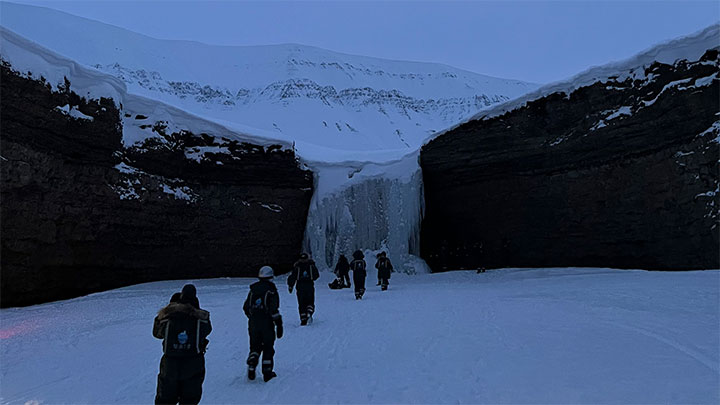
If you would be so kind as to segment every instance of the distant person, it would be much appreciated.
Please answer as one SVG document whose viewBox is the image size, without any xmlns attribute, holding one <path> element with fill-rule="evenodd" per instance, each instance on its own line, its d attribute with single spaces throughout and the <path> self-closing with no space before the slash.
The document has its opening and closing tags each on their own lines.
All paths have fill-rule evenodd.
<svg viewBox="0 0 720 405">
<path fill-rule="evenodd" d="M 314 261 L 305 253 L 301 253 L 299 260 L 294 265 L 291 273 L 288 278 L 288 291 L 292 294 L 294 286 L 296 287 L 299 313 L 302 326 L 311 323 L 315 308 L 314 304 L 315 298 L 314 281 L 319 278 L 319 273 Z"/>
<path fill-rule="evenodd" d="M 155 404 L 198 404 L 202 395 L 202 386 L 205 375 L 205 362 L 204 355 L 208 342 L 207 337 L 212 330 L 209 312 L 195 307 L 192 303 L 198 301 L 194 294 L 196 290 L 192 284 L 188 284 L 184 288 L 177 301 L 170 303 L 159 311 L 154 321 L 153 330 L 153 336 L 163 340 L 163 355 L 160 363 Z"/>
<path fill-rule="evenodd" d="M 353 254 L 354 259 L 350 264 L 350 268 L 353 272 L 353 280 L 355 287 L 355 296 L 356 300 L 360 300 L 363 296 L 365 291 L 366 265 L 363 254 L 360 250 L 356 250 Z"/>
<path fill-rule="evenodd" d="M 335 273 L 337 277 L 342 283 L 343 287 L 351 287 L 349 272 L 350 266 L 347 258 L 342 254 L 341 254 L 335 267 Z"/>
<path fill-rule="evenodd" d="M 265 383 L 278 375 L 273 371 L 274 365 L 274 343 L 276 336 L 279 340 L 283 335 L 283 327 L 282 318 L 279 312 L 279 295 L 276 287 L 272 280 L 274 273 L 270 266 L 264 266 L 259 270 L 258 277 L 259 281 L 250 286 L 250 291 L 243 305 L 244 312 L 248 318 L 248 326 L 250 349 L 250 353 L 247 360 L 248 370 L 248 378 L 253 381 L 256 376 L 256 368 L 262 353 L 262 372 Z"/>
<path fill-rule="evenodd" d="M 381 290 L 384 291 L 388 289 L 389 281 L 393 267 L 391 262 L 387 257 L 386 252 L 382 251 L 377 256 L 377 261 L 375 267 L 378 273 L 378 277 L 381 286 Z"/>
</svg>

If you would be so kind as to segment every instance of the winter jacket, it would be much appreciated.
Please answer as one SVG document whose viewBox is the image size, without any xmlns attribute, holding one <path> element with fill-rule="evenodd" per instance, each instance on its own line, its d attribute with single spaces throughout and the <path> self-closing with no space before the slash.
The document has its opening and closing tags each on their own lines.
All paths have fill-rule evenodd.
<svg viewBox="0 0 720 405">
<path fill-rule="evenodd" d="M 191 303 L 173 302 L 160 310 L 155 318 L 153 328 L 153 336 L 163 340 L 163 352 L 166 356 L 175 357 L 186 357 L 204 354 L 208 343 L 207 337 L 212 331 L 209 312 L 201 309 L 195 308 Z"/>
<path fill-rule="evenodd" d="M 336 276 L 341 277 L 349 273 L 349 270 L 350 266 L 348 261 L 346 257 L 345 256 L 341 256 L 338 261 L 335 267 L 335 271 Z"/>
<path fill-rule="evenodd" d="M 393 268 L 392 264 L 388 258 L 383 256 L 383 257 L 378 258 L 377 263 L 376 261 L 375 267 L 378 271 L 378 278 L 383 279 L 390 279 Z"/>
<path fill-rule="evenodd" d="M 272 323 L 282 325 L 282 318 L 279 312 L 279 295 L 275 284 L 269 280 L 263 279 L 250 285 L 250 290 L 243 306 L 243 310 L 249 320 L 250 326 L 257 325 L 268 325 L 272 327 Z"/>
<path fill-rule="evenodd" d="M 313 285 L 315 280 L 319 279 L 319 273 L 314 261 L 311 259 L 300 259 L 295 263 L 291 272 L 288 278 L 288 286 L 292 287 L 296 285 L 308 284 Z"/>
</svg>

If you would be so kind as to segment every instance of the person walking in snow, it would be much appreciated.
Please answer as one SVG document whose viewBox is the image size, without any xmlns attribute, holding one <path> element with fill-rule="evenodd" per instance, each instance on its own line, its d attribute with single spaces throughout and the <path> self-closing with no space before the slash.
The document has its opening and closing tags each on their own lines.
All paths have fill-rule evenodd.
<svg viewBox="0 0 720 405">
<path fill-rule="evenodd" d="M 256 376 L 256 368 L 262 353 L 262 373 L 265 383 L 278 375 L 273 371 L 274 365 L 274 343 L 276 336 L 279 340 L 283 335 L 283 328 L 282 317 L 279 311 L 279 295 L 275 284 L 271 281 L 275 275 L 271 266 L 262 266 L 258 274 L 258 281 L 250 286 L 250 290 L 243 306 L 243 310 L 248 318 L 248 325 L 250 352 L 247 360 L 248 370 L 248 378 L 253 381 Z"/>
<path fill-rule="evenodd" d="M 353 254 L 354 259 L 350 264 L 350 268 L 353 272 L 353 280 L 355 287 L 355 296 L 356 300 L 362 299 L 365 291 L 366 268 L 366 264 L 364 260 L 364 255 L 360 250 L 356 250 Z"/>
<path fill-rule="evenodd" d="M 393 268 L 392 264 L 387 257 L 386 252 L 382 251 L 377 256 L 377 261 L 375 267 L 378 272 L 378 278 L 380 282 L 381 290 L 384 291 L 388 289 L 389 281 Z"/>
<path fill-rule="evenodd" d="M 198 308 L 193 305 L 197 301 L 195 285 L 188 284 L 183 289 L 177 302 L 172 302 L 160 310 L 155 318 L 153 326 L 153 336 L 163 340 L 163 355 L 160 362 L 155 404 L 198 404 L 202 395 L 202 386 L 205 375 L 205 362 L 204 355 L 208 342 L 207 337 L 212 330 L 209 312 Z"/>
<path fill-rule="evenodd" d="M 312 317 L 315 309 L 314 303 L 315 299 L 314 281 L 319 278 L 319 273 L 314 261 L 308 257 L 307 253 L 302 253 L 299 259 L 294 265 L 291 273 L 288 278 L 288 289 L 291 295 L 295 287 L 297 292 L 298 307 L 301 323 L 301 325 L 306 325 L 312 321 Z"/>
<path fill-rule="evenodd" d="M 342 254 L 341 254 L 337 263 L 335 267 L 335 273 L 337 277 L 341 282 L 343 287 L 351 287 L 349 272 L 350 266 L 348 261 L 346 257 Z"/>
</svg>

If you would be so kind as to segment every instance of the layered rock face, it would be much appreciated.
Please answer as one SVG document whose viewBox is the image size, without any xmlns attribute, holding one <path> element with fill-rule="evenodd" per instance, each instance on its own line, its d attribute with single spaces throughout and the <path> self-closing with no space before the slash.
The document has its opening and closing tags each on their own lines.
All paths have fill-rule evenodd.
<svg viewBox="0 0 720 405">
<path fill-rule="evenodd" d="M 288 270 L 300 250 L 313 186 L 312 172 L 301 169 L 293 151 L 277 146 L 264 147 L 225 138 L 222 133 L 198 134 L 172 127 L 172 123 L 150 120 L 146 116 L 119 110 L 112 99 L 84 100 L 72 92 L 71 85 L 54 92 L 49 84 L 20 75 L 7 64 L 2 67 L 0 107 L 1 143 L 0 188 L 2 203 L 2 282 L 1 303 L 3 307 L 40 303 L 146 281 L 229 276 L 255 276 L 260 265 L 272 265 L 278 273 Z M 147 121 L 142 127 L 156 135 L 130 147 L 123 146 L 123 120 Z"/>
<path fill-rule="evenodd" d="M 623 79 L 618 76 L 566 93 L 553 93 L 499 116 L 467 122 L 429 142 L 421 151 L 427 213 L 422 225 L 421 242 L 422 256 L 434 271 L 459 268 L 577 266 L 654 269 L 707 269 L 720 267 L 718 228 L 719 99 L 718 50 L 710 50 L 698 61 L 678 61 L 673 65 L 656 63 Z"/>
</svg>

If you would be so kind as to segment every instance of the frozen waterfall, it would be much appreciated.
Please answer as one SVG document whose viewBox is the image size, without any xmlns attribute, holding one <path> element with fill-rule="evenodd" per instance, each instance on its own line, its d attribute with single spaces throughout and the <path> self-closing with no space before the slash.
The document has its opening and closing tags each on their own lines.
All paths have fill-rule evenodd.
<svg viewBox="0 0 720 405">
<path fill-rule="evenodd" d="M 305 235 L 304 249 L 312 254 L 320 269 L 333 269 L 340 254 L 344 254 L 351 260 L 351 253 L 360 248 L 365 254 L 368 268 L 372 269 L 375 263 L 375 253 L 386 250 L 397 272 L 412 273 L 430 272 L 423 260 L 419 258 L 420 224 L 424 210 L 422 175 L 416 152 L 398 161 L 387 163 L 343 163 L 329 164 L 325 163 L 309 164 L 316 173 L 316 188 L 310 207 Z"/>
</svg>

